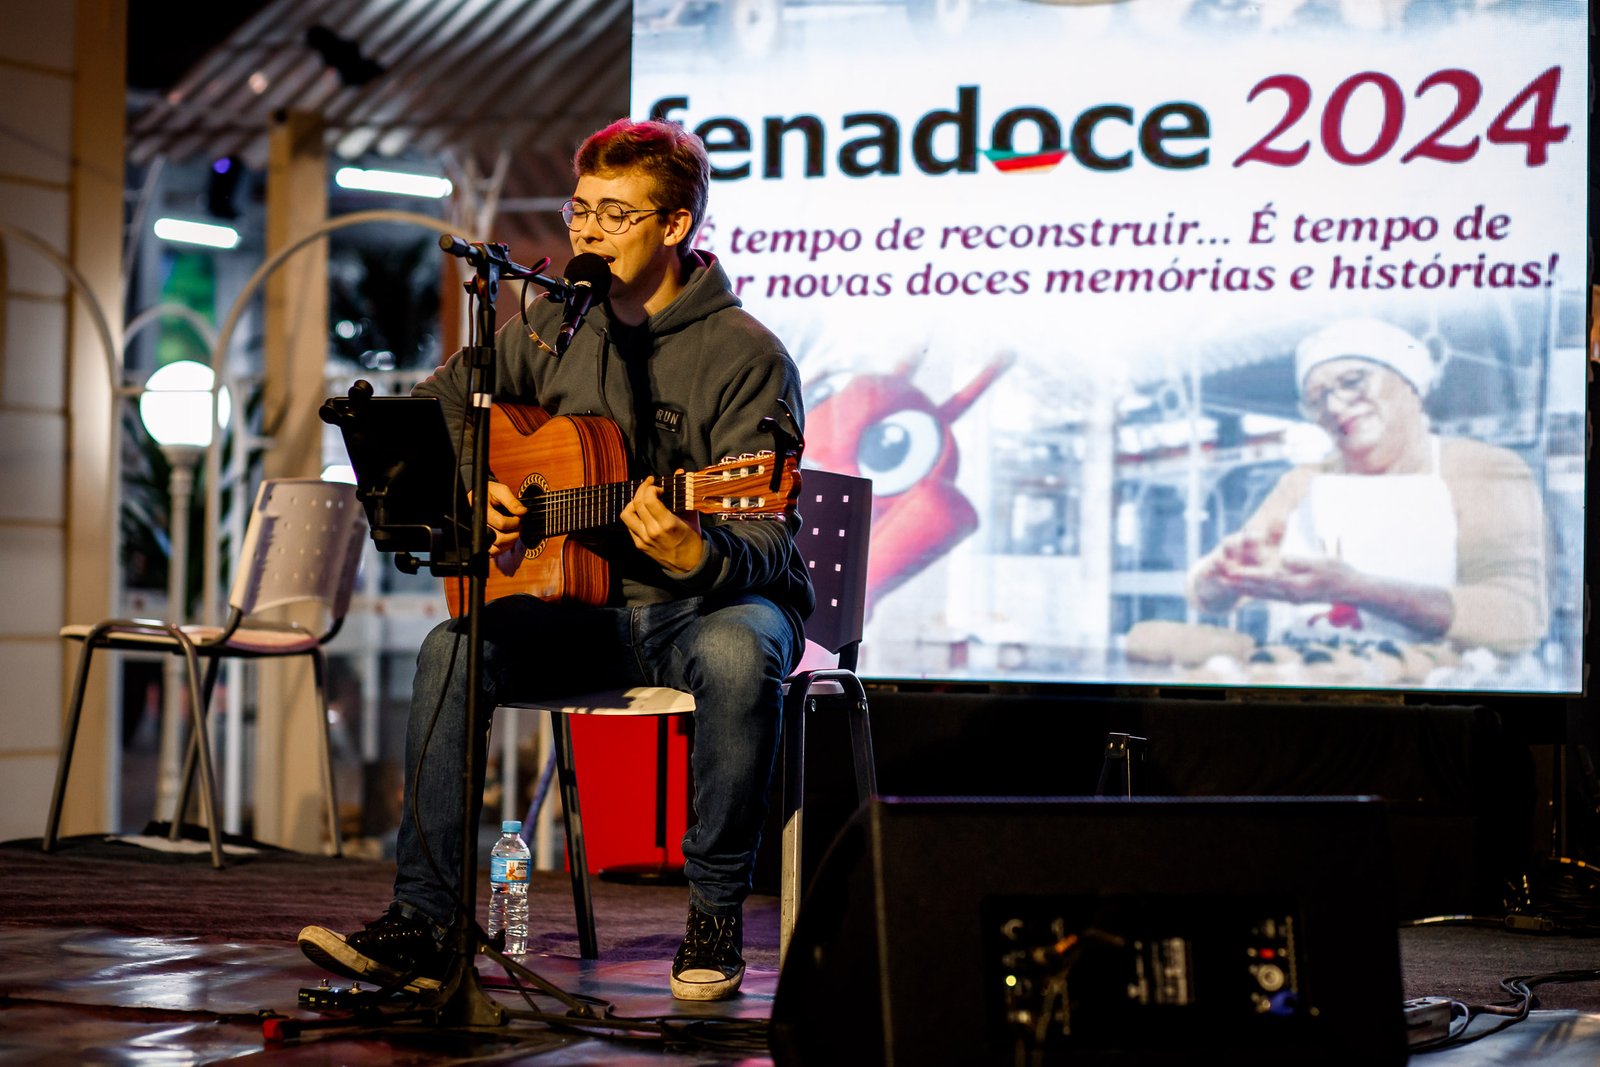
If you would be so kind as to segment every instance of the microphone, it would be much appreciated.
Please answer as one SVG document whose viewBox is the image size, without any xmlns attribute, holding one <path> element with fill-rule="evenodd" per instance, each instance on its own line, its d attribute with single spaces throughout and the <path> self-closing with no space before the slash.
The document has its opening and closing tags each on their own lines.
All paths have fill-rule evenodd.
<svg viewBox="0 0 1600 1067">
<path fill-rule="evenodd" d="M 607 297 L 612 280 L 609 265 L 602 257 L 594 253 L 583 253 L 574 257 L 565 268 L 566 289 L 563 295 L 563 308 L 562 323 L 556 340 L 555 351 L 558 356 L 565 352 L 590 308 Z"/>
<path fill-rule="evenodd" d="M 450 255 L 466 259 L 470 265 L 476 268 L 493 265 L 505 276 L 517 279 L 531 279 L 549 288 L 553 281 L 538 273 L 550 263 L 549 257 L 544 257 L 533 267 L 526 267 L 510 259 L 507 245 L 499 243 L 473 243 L 453 234 L 440 235 L 438 242 L 440 249 Z"/>
</svg>

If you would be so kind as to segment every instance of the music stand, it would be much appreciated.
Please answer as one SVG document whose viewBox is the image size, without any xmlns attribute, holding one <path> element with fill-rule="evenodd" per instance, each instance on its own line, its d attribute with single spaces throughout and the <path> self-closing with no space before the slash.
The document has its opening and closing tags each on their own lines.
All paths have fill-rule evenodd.
<svg viewBox="0 0 1600 1067">
<path fill-rule="evenodd" d="M 421 552 L 443 562 L 470 548 L 465 517 L 471 514 L 442 409 L 437 399 L 411 396 L 377 397 L 368 382 L 358 379 L 345 396 L 326 399 L 319 413 L 323 421 L 339 428 L 356 475 L 357 495 L 366 512 L 373 542 L 380 551 L 397 553 L 397 567 L 414 574 L 419 563 L 411 554 Z"/>
</svg>

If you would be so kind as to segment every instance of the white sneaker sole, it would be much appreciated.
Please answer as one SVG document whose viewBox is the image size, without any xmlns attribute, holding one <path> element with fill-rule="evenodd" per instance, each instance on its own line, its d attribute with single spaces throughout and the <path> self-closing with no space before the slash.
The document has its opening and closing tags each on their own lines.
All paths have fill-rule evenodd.
<svg viewBox="0 0 1600 1067">
<path fill-rule="evenodd" d="M 694 1001 L 707 1001 L 725 999 L 735 994 L 741 985 L 745 967 L 741 966 L 733 976 L 727 977 L 717 970 L 703 968 L 686 970 L 682 975 L 670 975 L 671 994 L 675 999 Z"/>
<path fill-rule="evenodd" d="M 314 964 L 335 974 L 380 985 L 387 985 L 403 977 L 400 973 L 363 955 L 349 945 L 344 935 L 318 926 L 308 926 L 301 931 L 297 939 L 301 952 Z M 408 981 L 403 988 L 409 993 L 422 993 L 437 991 L 440 987 L 440 980 L 419 975 Z"/>
</svg>

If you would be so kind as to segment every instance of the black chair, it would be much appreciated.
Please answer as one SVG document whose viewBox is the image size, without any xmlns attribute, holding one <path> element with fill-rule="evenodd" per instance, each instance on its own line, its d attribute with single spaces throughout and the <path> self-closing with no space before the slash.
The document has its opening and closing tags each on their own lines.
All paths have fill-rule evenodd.
<svg viewBox="0 0 1600 1067">
<path fill-rule="evenodd" d="M 803 670 L 786 680 L 784 688 L 782 782 L 783 829 L 780 881 L 780 956 L 786 950 L 798 910 L 801 889 L 806 716 L 825 704 L 841 702 L 848 717 L 858 805 L 877 794 L 866 691 L 855 671 L 864 624 L 871 495 L 871 480 L 806 468 L 798 503 L 803 525 L 795 540 L 810 569 L 818 605 L 806 624 L 807 640 L 838 657 L 834 667 Z M 693 713 L 693 695 L 663 686 L 600 691 L 555 702 L 502 703 L 503 708 L 542 710 L 551 713 L 555 765 L 559 781 L 581 956 L 598 958 L 592 901 L 569 716 L 659 716 Z"/>
</svg>

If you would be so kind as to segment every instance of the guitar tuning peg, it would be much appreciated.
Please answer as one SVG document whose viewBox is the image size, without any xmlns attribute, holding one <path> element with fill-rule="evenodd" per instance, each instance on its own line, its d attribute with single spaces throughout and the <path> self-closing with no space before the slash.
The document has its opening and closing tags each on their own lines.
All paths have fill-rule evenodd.
<svg viewBox="0 0 1600 1067">
<path fill-rule="evenodd" d="M 768 449 L 766 450 L 761 450 L 755 453 L 756 458 L 771 458 L 774 454 L 773 450 Z"/>
<path fill-rule="evenodd" d="M 741 454 L 738 458 L 741 460 L 751 460 L 756 458 L 756 454 L 747 452 Z"/>
</svg>

